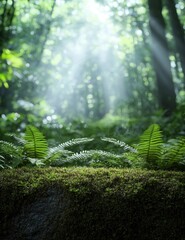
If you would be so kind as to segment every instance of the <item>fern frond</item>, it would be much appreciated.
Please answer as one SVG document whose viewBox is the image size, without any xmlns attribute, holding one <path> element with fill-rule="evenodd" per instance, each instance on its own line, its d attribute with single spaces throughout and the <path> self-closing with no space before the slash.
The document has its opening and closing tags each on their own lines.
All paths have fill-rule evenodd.
<svg viewBox="0 0 185 240">
<path fill-rule="evenodd" d="M 48 149 L 48 146 L 45 138 L 43 135 L 36 127 L 32 126 L 27 126 L 26 130 L 25 137 L 26 142 L 24 146 L 24 151 L 27 157 L 38 159 L 42 159 L 42 158 L 46 157 Z"/>
<path fill-rule="evenodd" d="M 22 147 L 14 145 L 13 143 L 8 142 L 1 140 L 0 143 L 0 152 L 1 154 L 6 160 L 5 164 L 8 166 L 16 167 L 21 163 L 22 159 Z"/>
<path fill-rule="evenodd" d="M 24 138 L 19 137 L 15 134 L 11 133 L 7 133 L 6 136 L 8 136 L 14 138 L 18 144 L 23 145 L 27 142 L 26 141 Z"/>
<path fill-rule="evenodd" d="M 137 150 L 136 149 L 126 144 L 125 142 L 112 138 L 103 137 L 102 139 L 101 137 L 101 140 L 106 142 L 113 143 L 113 144 L 118 146 L 123 147 L 124 150 L 127 150 L 131 152 L 135 152 L 136 154 Z"/>
<path fill-rule="evenodd" d="M 72 156 L 68 157 L 65 159 L 61 159 L 55 162 L 54 165 L 61 166 L 70 166 L 83 165 L 87 166 L 94 160 L 101 162 L 105 161 L 106 158 L 106 161 L 110 161 L 113 159 L 117 160 L 116 159 L 121 161 L 122 165 L 124 164 L 128 166 L 131 164 L 130 161 L 126 160 L 123 156 L 124 155 L 118 155 L 108 152 L 100 150 L 85 150 L 87 151 L 82 151 L 78 153 L 74 153 Z"/>
<path fill-rule="evenodd" d="M 42 160 L 43 159 L 30 158 L 28 157 L 27 159 L 29 163 L 30 161 L 31 165 L 40 166 L 44 166 L 45 165 Z"/>
<path fill-rule="evenodd" d="M 118 159 L 123 158 L 123 156 L 121 155 L 117 155 L 106 151 L 100 150 L 86 150 L 82 151 L 78 153 L 76 153 L 66 159 L 69 161 L 76 159 L 84 159 L 86 157 L 91 157 L 93 156 L 104 157 Z"/>
<path fill-rule="evenodd" d="M 66 150 L 55 147 L 54 148 L 50 148 L 48 152 L 48 154 L 46 158 L 44 160 L 45 163 L 49 163 L 49 164 L 58 159 L 65 157 L 65 158 L 71 155 L 72 153 L 73 155 L 73 152 Z"/>
<path fill-rule="evenodd" d="M 161 155 L 161 151 L 163 142 L 162 138 L 162 134 L 160 130 L 160 128 L 158 124 L 151 124 L 148 129 L 144 131 L 140 138 L 140 142 L 137 149 L 138 149 L 139 155 L 143 158 L 145 162 L 147 167 L 151 168 L 156 166 L 156 162 L 160 159 Z"/>
<path fill-rule="evenodd" d="M 12 167 L 5 163 L 5 159 L 1 154 L 0 156 L 0 169 L 10 168 L 11 170 Z"/>
<path fill-rule="evenodd" d="M 0 143 L 0 152 L 10 156 L 16 155 L 15 156 L 19 155 L 17 156 L 21 156 L 21 148 L 12 143 L 1 140 Z"/>
<path fill-rule="evenodd" d="M 129 160 L 132 164 L 132 167 L 135 168 L 144 168 L 145 166 L 145 162 L 143 158 L 138 154 L 134 152 L 126 152 L 125 154 L 124 152 L 124 157 Z"/>
<path fill-rule="evenodd" d="M 74 146 L 75 145 L 82 144 L 93 141 L 95 139 L 93 138 L 78 138 L 74 139 L 67 141 L 63 143 L 62 143 L 56 147 L 55 148 L 59 150 L 62 150 L 68 147 Z"/>
<path fill-rule="evenodd" d="M 164 155 L 161 163 L 162 167 L 166 168 L 167 169 L 172 169 L 176 167 L 184 161 L 185 157 L 185 137 L 180 137 L 175 141 L 171 141 Z"/>
</svg>

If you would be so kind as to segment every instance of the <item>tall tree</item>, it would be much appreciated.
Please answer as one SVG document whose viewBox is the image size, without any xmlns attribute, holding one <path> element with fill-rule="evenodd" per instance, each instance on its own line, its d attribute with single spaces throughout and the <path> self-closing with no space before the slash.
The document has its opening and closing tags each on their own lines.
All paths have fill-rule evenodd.
<svg viewBox="0 0 185 240">
<path fill-rule="evenodd" d="M 162 4 L 162 0 L 148 0 L 149 12 L 149 22 L 152 44 L 151 42 L 152 49 L 153 65 L 156 75 L 157 86 L 159 105 L 164 111 L 165 109 L 165 115 L 168 116 L 173 112 L 176 106 L 176 97 L 172 76 L 170 63 L 169 58 L 169 52 L 168 45 L 165 34 L 165 22 L 162 13 L 163 6 Z"/>
<path fill-rule="evenodd" d="M 3 1 L 2 6 L 1 4 L 2 10 L 0 16 L 0 54 L 2 54 L 3 50 L 3 49 L 9 40 L 11 36 L 11 32 L 10 27 L 11 27 L 15 12 L 15 0 L 10 1 L 6 0 L 7 1 Z"/>
<path fill-rule="evenodd" d="M 167 0 L 165 1 L 169 12 L 170 20 L 172 29 L 175 42 L 176 48 L 176 50 L 179 55 L 182 69 L 184 77 L 184 87 L 185 85 L 185 39 L 184 30 L 182 25 L 179 19 L 176 8 L 174 0 Z"/>
<path fill-rule="evenodd" d="M 9 42 L 11 38 L 12 34 L 11 29 L 12 24 L 15 14 L 15 0 L 10 1 L 6 0 L 7 1 L 2 1 L 1 5 L 0 24 L 0 105 L 2 109 L 5 109 L 10 107 L 10 102 L 5 100 L 5 96 L 10 95 L 10 94 L 7 89 L 8 85 L 7 80 L 10 80 L 12 76 L 12 71 L 11 64 L 8 64 L 8 57 L 7 55 L 11 56 L 12 55 L 9 49 L 10 49 Z M 8 53 L 8 54 L 5 54 L 5 50 Z"/>
</svg>

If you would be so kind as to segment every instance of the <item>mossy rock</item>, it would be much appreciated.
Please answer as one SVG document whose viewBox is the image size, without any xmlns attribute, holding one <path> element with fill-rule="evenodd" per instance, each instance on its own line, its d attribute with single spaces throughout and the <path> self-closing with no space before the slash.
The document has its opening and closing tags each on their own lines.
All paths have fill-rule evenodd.
<svg viewBox="0 0 185 240">
<path fill-rule="evenodd" d="M 28 169 L 23 168 L 15 170 L 5 170 L 0 172 L 0 197 L 1 201 L 0 208 L 0 239 L 5 240 L 118 240 L 185 240 L 185 174 L 181 172 L 147 171 L 140 170 L 118 169 L 67 168 Z"/>
</svg>

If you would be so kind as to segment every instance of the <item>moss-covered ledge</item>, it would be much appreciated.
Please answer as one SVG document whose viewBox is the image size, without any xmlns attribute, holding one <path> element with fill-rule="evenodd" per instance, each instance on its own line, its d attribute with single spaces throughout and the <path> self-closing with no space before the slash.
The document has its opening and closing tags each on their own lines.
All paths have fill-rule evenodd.
<svg viewBox="0 0 185 240">
<path fill-rule="evenodd" d="M 139 240 L 185 240 L 185 174 L 177 172 L 147 171 L 139 170 L 131 170 L 80 168 L 63 168 L 29 169 L 21 168 L 23 169 L 0 171 L 0 240 L 7 240 L 114 240 Z"/>
</svg>

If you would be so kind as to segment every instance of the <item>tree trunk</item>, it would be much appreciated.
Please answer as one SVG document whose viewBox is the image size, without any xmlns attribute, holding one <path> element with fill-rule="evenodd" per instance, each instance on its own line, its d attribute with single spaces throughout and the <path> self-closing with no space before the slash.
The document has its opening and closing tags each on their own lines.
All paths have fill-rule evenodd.
<svg viewBox="0 0 185 240">
<path fill-rule="evenodd" d="M 185 86 L 185 39 L 184 30 L 182 25 L 179 19 L 176 9 L 175 5 L 175 1 L 173 0 L 166 0 L 166 5 L 168 9 L 169 13 L 170 19 L 171 24 L 174 38 L 176 47 L 176 50 L 179 55 L 182 69 L 184 77 L 184 88 Z"/>
<path fill-rule="evenodd" d="M 169 53 L 168 44 L 165 35 L 165 24 L 164 19 L 162 15 L 162 0 L 148 0 L 149 12 L 149 23 L 150 27 L 152 44 L 151 43 L 152 49 L 153 65 L 156 76 L 157 87 L 158 95 L 159 105 L 165 112 L 165 116 L 167 116 L 171 115 L 174 110 L 176 106 L 176 98 L 173 81 L 172 76 L 170 63 L 169 58 Z"/>
</svg>

